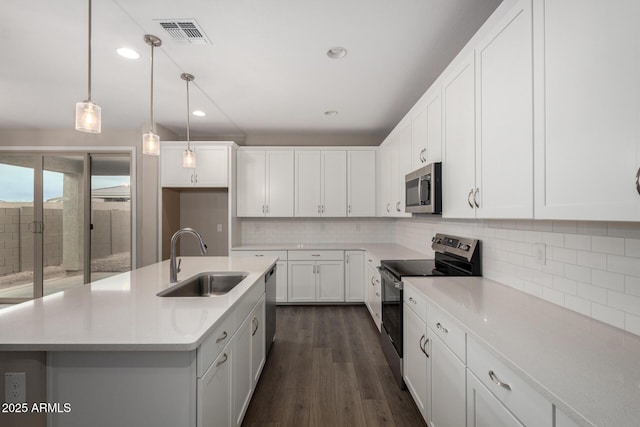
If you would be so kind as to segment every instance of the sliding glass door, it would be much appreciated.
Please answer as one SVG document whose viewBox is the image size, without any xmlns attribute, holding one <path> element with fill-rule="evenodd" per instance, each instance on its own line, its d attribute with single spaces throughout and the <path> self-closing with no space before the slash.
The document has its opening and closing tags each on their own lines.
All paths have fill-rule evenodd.
<svg viewBox="0 0 640 427">
<path fill-rule="evenodd" d="M 131 269 L 131 215 L 130 154 L 57 153 L 14 154 L 10 152 L 0 152 L 0 303 L 19 302 L 61 291 Z"/>
</svg>

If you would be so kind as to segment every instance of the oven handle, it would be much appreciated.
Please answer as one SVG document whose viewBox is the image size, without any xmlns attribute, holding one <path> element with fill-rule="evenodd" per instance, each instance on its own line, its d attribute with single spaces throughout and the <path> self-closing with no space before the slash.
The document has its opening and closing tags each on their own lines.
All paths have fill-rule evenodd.
<svg viewBox="0 0 640 427">
<path fill-rule="evenodd" d="M 384 268 L 380 267 L 377 267 L 377 269 L 380 273 L 383 279 L 385 279 L 393 284 L 396 289 L 403 290 L 403 283 L 402 281 L 398 281 L 391 273 Z"/>
</svg>

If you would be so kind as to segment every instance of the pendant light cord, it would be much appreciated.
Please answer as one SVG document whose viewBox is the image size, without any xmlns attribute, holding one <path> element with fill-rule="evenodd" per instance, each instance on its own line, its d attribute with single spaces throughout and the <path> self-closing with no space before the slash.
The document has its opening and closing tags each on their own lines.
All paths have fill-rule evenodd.
<svg viewBox="0 0 640 427">
<path fill-rule="evenodd" d="M 92 51 L 91 44 L 92 34 L 92 0 L 88 0 L 88 59 L 88 101 L 91 101 L 91 69 L 92 61 L 91 63 Z"/>
<path fill-rule="evenodd" d="M 152 133 L 155 133 L 154 110 L 154 46 L 155 45 L 151 44 L 151 73 L 150 96 L 150 128 Z"/>
<path fill-rule="evenodd" d="M 189 112 L 190 108 L 189 89 L 189 81 L 187 78 L 186 82 L 187 90 L 187 140 L 188 146 L 187 148 L 190 152 L 190 116 Z"/>
</svg>

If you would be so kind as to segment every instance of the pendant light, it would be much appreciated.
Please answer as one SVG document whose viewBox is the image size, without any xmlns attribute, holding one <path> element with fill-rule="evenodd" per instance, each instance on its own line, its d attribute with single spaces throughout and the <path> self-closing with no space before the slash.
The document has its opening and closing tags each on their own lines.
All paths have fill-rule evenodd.
<svg viewBox="0 0 640 427">
<path fill-rule="evenodd" d="M 101 108 L 91 100 L 91 59 L 92 19 L 92 0 L 88 0 L 88 96 L 86 100 L 76 103 L 75 122 L 75 129 L 79 131 L 90 133 L 101 133 Z"/>
<path fill-rule="evenodd" d="M 144 40 L 151 48 L 151 61 L 150 106 L 150 121 L 149 132 L 142 135 L 142 148 L 143 154 L 152 155 L 159 155 L 160 147 L 159 149 L 160 137 L 155 133 L 154 110 L 153 96 L 154 94 L 154 48 L 161 46 L 162 42 L 159 38 L 153 35 L 148 34 L 144 36 Z"/>
<path fill-rule="evenodd" d="M 195 153 L 191 150 L 190 143 L 190 113 L 189 90 L 189 82 L 194 81 L 194 76 L 190 74 L 186 73 L 182 73 L 180 77 L 186 81 L 187 91 L 187 149 L 183 153 L 183 167 L 186 168 L 192 168 L 192 169 L 196 167 L 196 162 Z"/>
</svg>

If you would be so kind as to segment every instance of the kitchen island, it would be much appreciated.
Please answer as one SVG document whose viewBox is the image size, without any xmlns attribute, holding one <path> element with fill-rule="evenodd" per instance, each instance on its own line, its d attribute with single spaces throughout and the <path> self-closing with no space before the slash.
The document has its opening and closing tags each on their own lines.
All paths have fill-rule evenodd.
<svg viewBox="0 0 640 427">
<path fill-rule="evenodd" d="M 169 262 L 165 261 L 2 310 L 0 314 L 0 352 L 46 352 L 47 378 L 47 403 L 69 403 L 70 411 L 50 413 L 50 426 L 103 426 L 126 425 L 185 426 L 205 425 L 215 405 L 216 417 L 229 417 L 228 426 L 240 423 L 264 364 L 264 327 L 265 275 L 275 264 L 278 258 L 220 257 L 183 257 L 179 280 L 204 272 L 246 272 L 246 278 L 225 295 L 210 297 L 157 297 L 157 293 L 169 287 Z"/>
</svg>

